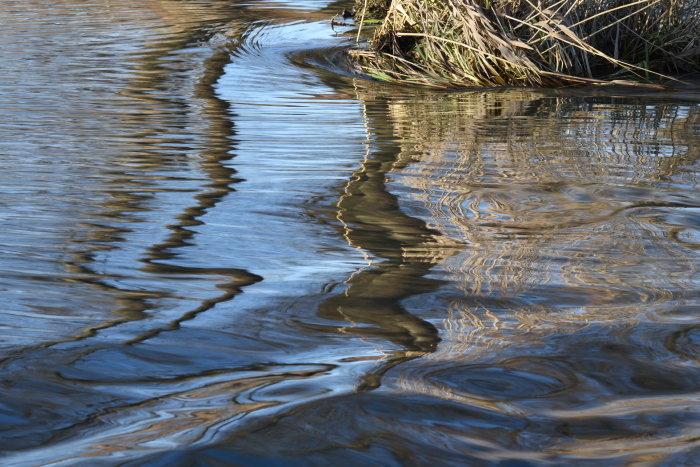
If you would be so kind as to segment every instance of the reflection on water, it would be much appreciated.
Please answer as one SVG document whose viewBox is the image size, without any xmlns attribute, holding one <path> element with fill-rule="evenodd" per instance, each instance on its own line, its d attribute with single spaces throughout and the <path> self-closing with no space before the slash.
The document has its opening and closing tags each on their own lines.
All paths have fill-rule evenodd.
<svg viewBox="0 0 700 467">
<path fill-rule="evenodd" d="M 331 30 L 327 19 L 347 4 L 252 1 L 43 2 L 11 0 L 0 10 L 2 203 L 0 239 L 0 345 L 3 380 L 0 419 L 2 462 L 8 465 L 154 463 L 161 465 L 355 464 L 584 465 L 691 465 L 697 454 L 700 323 L 697 317 L 699 228 L 697 195 L 700 113 L 696 94 L 638 95 L 611 90 L 493 90 L 465 93 L 437 93 L 381 85 L 351 77 L 338 52 L 353 40 Z"/>
<path fill-rule="evenodd" d="M 696 247 L 678 239 L 678 232 L 697 230 L 697 163 L 700 114 L 697 105 L 646 98 L 559 97 L 520 91 L 506 91 L 426 99 L 421 102 L 397 100 L 389 112 L 409 166 L 394 175 L 396 190 L 406 194 L 406 207 L 459 246 L 435 269 L 435 277 L 449 281 L 450 288 L 439 293 L 438 309 L 447 310 L 441 347 L 421 362 L 393 373 L 398 388 L 513 414 L 532 423 L 520 436 L 539 440 L 534 460 L 542 461 L 566 455 L 573 459 L 607 458 L 613 461 L 653 462 L 693 447 L 694 402 L 700 374 L 694 357 L 678 351 L 677 336 L 694 323 L 698 288 Z M 492 449 L 518 449 L 506 457 L 520 457 L 528 446 L 521 438 Z M 414 306 L 426 306 L 422 298 Z"/>
<path fill-rule="evenodd" d="M 350 177 L 336 203 L 338 227 L 348 244 L 368 254 L 371 263 L 349 276 L 347 288 L 320 303 L 319 316 L 344 321 L 339 332 L 383 336 L 404 349 L 390 353 L 354 392 L 312 401 L 278 417 L 235 429 L 225 441 L 189 453 L 193 458 L 260 459 L 326 463 L 341 457 L 351 462 L 412 463 L 499 463 L 546 464 L 607 462 L 611 464 L 689 464 L 697 448 L 695 402 L 700 375 L 694 341 L 698 260 L 690 232 L 680 241 L 678 231 L 697 231 L 696 163 L 700 111 L 695 103 L 656 97 L 581 95 L 510 90 L 454 94 L 419 93 L 355 81 L 355 91 L 363 107 L 369 153 Z M 265 441 L 285 439 L 278 447 Z M 428 331 L 434 325 L 439 341 Z"/>
<path fill-rule="evenodd" d="M 648 301 L 653 297 L 694 287 L 694 258 L 687 256 L 686 245 L 680 245 L 672 232 L 683 229 L 698 207 L 693 193 L 697 182 L 694 164 L 699 149 L 695 136 L 700 120 L 696 106 L 660 103 L 646 107 L 632 99 L 615 101 L 527 96 L 522 90 L 490 94 L 486 103 L 484 94 L 462 95 L 447 103 L 397 104 L 391 108 L 398 135 L 408 141 L 402 153 L 413 161 L 410 168 L 397 174 L 397 182 L 414 189 L 411 196 L 419 200 L 431 225 L 462 245 L 445 266 L 456 273 L 465 293 L 511 296 L 544 286 L 550 291 L 537 291 L 537 303 L 552 294 L 554 305 L 566 303 L 569 294 L 582 304 L 629 302 L 632 296 Z M 421 121 L 420 129 L 410 127 L 411 121 Z"/>
</svg>

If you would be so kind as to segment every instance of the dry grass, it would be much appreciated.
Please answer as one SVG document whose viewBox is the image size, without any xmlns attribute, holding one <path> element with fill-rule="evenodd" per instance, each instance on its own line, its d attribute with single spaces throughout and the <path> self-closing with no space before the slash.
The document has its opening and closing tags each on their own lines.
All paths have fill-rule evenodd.
<svg viewBox="0 0 700 467">
<path fill-rule="evenodd" d="M 620 82 L 619 78 L 648 82 L 670 79 L 667 75 L 700 71 L 700 0 L 392 0 L 383 23 L 371 39 L 369 48 L 353 51 L 352 55 L 370 75 L 390 81 L 411 82 L 438 87 L 527 86 L 558 86 L 583 83 Z"/>
</svg>

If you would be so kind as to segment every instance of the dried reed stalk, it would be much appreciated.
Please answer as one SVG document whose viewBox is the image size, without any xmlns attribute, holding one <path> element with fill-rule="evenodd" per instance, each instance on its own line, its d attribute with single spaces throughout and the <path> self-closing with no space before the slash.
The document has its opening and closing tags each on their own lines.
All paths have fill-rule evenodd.
<svg viewBox="0 0 700 467">
<path fill-rule="evenodd" d="M 534 86 L 558 86 L 586 83 L 629 83 L 616 78 L 631 78 L 638 82 L 671 79 L 667 74 L 700 71 L 700 0 L 391 0 L 386 16 L 370 41 L 369 48 L 352 51 L 352 55 L 371 76 L 390 81 L 418 83 L 435 87 Z"/>
</svg>

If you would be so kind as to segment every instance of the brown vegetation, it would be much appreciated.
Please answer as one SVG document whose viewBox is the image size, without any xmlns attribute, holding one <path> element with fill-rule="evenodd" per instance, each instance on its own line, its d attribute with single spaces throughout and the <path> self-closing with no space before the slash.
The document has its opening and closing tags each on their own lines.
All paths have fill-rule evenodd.
<svg viewBox="0 0 700 467">
<path fill-rule="evenodd" d="M 535 86 L 559 86 L 573 84 L 619 82 L 620 78 L 648 82 L 671 79 L 669 75 L 700 71 L 700 0 L 392 0 L 383 0 L 386 12 L 382 25 L 375 31 L 368 48 L 352 51 L 353 58 L 371 75 L 384 80 L 417 83 L 438 87 L 469 87 L 522 85 Z M 357 19 L 382 11 L 381 0 L 357 0 Z"/>
</svg>

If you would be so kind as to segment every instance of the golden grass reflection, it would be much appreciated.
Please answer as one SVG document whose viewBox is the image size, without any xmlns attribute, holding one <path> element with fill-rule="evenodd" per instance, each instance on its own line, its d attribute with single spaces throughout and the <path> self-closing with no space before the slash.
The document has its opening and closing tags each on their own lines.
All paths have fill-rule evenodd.
<svg viewBox="0 0 700 467">
<path fill-rule="evenodd" d="M 406 98 L 386 87 L 384 120 L 392 132 L 370 134 L 374 144 L 400 144 L 397 162 L 389 172 L 387 186 L 407 214 L 426 221 L 426 227 L 436 232 L 430 242 L 404 250 L 404 256 L 432 258 L 431 276 L 448 281 L 425 301 L 443 316 L 437 350 L 389 374 L 384 383 L 399 393 L 418 393 L 521 418 L 550 417 L 549 423 L 564 427 L 560 443 L 544 451 L 547 456 L 609 457 L 619 448 L 641 460 L 650 453 L 635 440 L 627 444 L 611 437 L 615 434 L 634 437 L 651 425 L 656 413 L 646 397 L 653 397 L 671 412 L 694 396 L 673 395 L 691 385 L 693 374 L 672 359 L 663 363 L 651 357 L 666 354 L 658 335 L 688 319 L 683 313 L 696 299 L 698 262 L 693 244 L 679 240 L 676 232 L 695 226 L 700 107 L 661 98 L 643 106 L 634 97 L 559 97 L 552 93 L 520 89 L 464 93 L 423 93 L 417 98 Z M 659 449 L 666 438 L 677 445 L 694 434 L 680 430 L 672 435 L 653 437 L 650 451 Z M 370 113 L 382 90 L 358 88 L 358 95 Z M 635 417 L 639 425 L 622 430 L 618 425 L 625 416 Z M 623 415 L 606 414 L 606 407 L 622 408 Z M 597 438 L 585 439 L 591 431 Z"/>
<path fill-rule="evenodd" d="M 439 252 L 441 266 L 450 271 L 465 293 L 516 295 L 544 285 L 573 288 L 588 296 L 588 303 L 610 302 L 620 289 L 646 300 L 686 288 L 689 279 L 684 247 L 668 238 L 674 222 L 665 220 L 663 212 L 691 207 L 690 188 L 697 184 L 696 176 L 689 168 L 699 150 L 697 137 L 700 114 L 697 107 L 670 103 L 644 107 L 612 99 L 584 105 L 577 98 L 561 98 L 525 89 L 453 94 L 427 94 L 421 99 L 387 99 L 388 115 L 395 139 L 401 141 L 400 167 L 391 174 L 395 180 L 408 187 L 429 227 L 444 234 L 446 243 L 459 246 L 452 256 Z M 683 266 L 666 268 L 665 282 L 656 279 L 654 258 L 677 258 Z"/>
</svg>

